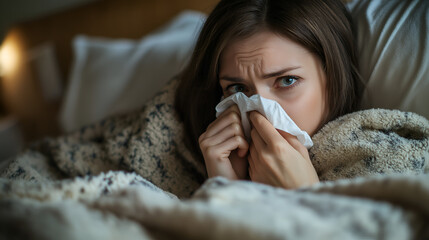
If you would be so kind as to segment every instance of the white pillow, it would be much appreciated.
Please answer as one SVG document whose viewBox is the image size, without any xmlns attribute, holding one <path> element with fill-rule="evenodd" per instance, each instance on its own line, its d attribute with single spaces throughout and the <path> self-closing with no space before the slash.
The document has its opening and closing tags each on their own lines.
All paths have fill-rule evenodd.
<svg viewBox="0 0 429 240">
<path fill-rule="evenodd" d="M 169 80 L 183 68 L 189 59 L 201 27 L 206 19 L 204 14 L 188 11 L 179 15 L 164 27 L 156 32 L 138 41 L 105 39 L 83 36 L 76 37 L 73 42 L 74 52 L 74 60 L 65 97 L 60 114 L 60 120 L 62 127 L 65 132 L 73 131 L 83 126 L 100 120 L 110 115 L 131 111 L 139 108 L 151 97 Z"/>
<path fill-rule="evenodd" d="M 397 109 L 415 112 L 429 119 L 429 1 L 425 0 L 354 0 L 348 6 L 357 27 L 360 66 L 363 79 L 368 82 L 363 101 L 363 108 L 380 108 Z"/>
</svg>

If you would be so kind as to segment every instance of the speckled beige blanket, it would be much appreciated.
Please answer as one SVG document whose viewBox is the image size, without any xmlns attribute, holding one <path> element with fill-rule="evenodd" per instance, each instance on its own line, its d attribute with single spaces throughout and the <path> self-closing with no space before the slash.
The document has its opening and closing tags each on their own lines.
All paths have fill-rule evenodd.
<svg viewBox="0 0 429 240">
<path fill-rule="evenodd" d="M 173 109 L 174 90 L 177 82 L 173 81 L 137 113 L 114 117 L 85 128 L 73 134 L 55 139 L 47 139 L 37 143 L 13 159 L 7 168 L 3 169 L 0 180 L 0 238 L 11 239 L 169 239 L 173 238 L 198 239 L 415 239 L 429 236 L 429 181 L 428 168 L 429 146 L 429 123 L 427 119 L 412 113 L 377 109 L 361 111 L 344 116 L 328 124 L 313 137 L 315 145 L 309 152 L 314 165 L 323 182 L 312 187 L 289 191 L 246 181 L 229 181 L 223 178 L 215 178 L 207 181 L 203 163 L 193 157 L 183 144 L 183 129 Z"/>
</svg>

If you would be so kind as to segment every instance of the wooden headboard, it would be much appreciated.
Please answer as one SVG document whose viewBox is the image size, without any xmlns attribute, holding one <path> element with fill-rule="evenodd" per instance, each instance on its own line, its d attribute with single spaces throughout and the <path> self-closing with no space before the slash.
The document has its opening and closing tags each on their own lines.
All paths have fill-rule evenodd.
<svg viewBox="0 0 429 240">
<path fill-rule="evenodd" d="M 114 38 L 138 39 L 165 23 L 183 10 L 194 10 L 209 13 L 219 0 L 99 0 L 80 7 L 35 20 L 18 24 L 12 27 L 8 33 L 2 45 L 11 45 L 17 55 L 14 70 L 5 74 L 2 78 L 1 95 L 3 104 L 8 114 L 12 115 L 18 120 L 26 142 L 30 142 L 45 136 L 56 136 L 62 133 L 58 124 L 58 112 L 63 98 L 47 100 L 42 93 L 41 85 L 33 66 L 27 61 L 32 50 L 48 42 L 53 48 L 58 64 L 59 75 L 63 86 L 66 86 L 71 64 L 73 59 L 72 52 L 72 40 L 78 34 Z"/>
</svg>

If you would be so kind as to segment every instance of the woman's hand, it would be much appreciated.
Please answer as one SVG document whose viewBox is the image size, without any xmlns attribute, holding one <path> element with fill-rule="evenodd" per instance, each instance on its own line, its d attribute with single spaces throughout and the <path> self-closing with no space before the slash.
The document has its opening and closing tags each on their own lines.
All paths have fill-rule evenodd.
<svg viewBox="0 0 429 240">
<path fill-rule="evenodd" d="M 319 182 L 317 174 L 310 160 L 307 149 L 298 141 L 296 137 L 281 131 L 276 130 L 268 120 L 262 115 L 256 111 L 252 111 L 249 117 L 253 127 L 251 131 L 252 142 L 250 146 L 250 153 L 248 157 L 249 165 L 249 174 L 252 181 L 258 182 L 289 189 L 297 188 L 310 185 Z"/>
<path fill-rule="evenodd" d="M 209 125 L 206 131 L 199 138 L 199 145 L 203 155 L 209 177 L 223 176 L 229 179 L 248 179 L 248 165 L 246 157 L 249 147 L 244 135 L 241 122 L 240 112 L 236 104 L 234 104 L 220 115 L 216 120 Z"/>
</svg>

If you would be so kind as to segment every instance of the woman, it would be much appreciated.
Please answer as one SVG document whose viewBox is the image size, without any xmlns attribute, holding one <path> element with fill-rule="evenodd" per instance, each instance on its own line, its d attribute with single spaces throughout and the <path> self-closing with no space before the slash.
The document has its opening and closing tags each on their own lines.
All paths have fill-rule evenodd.
<svg viewBox="0 0 429 240">
<path fill-rule="evenodd" d="M 351 21 L 347 11 L 340 1 L 332 0 L 222 0 L 208 17 L 198 40 L 190 63 L 181 76 L 181 82 L 176 95 L 176 107 L 190 136 L 188 145 L 204 158 L 209 177 L 222 176 L 232 179 L 246 179 L 285 188 L 297 188 L 318 182 L 318 177 L 312 165 L 306 148 L 294 137 L 276 129 L 259 112 L 251 112 L 249 117 L 252 124 L 251 141 L 247 142 L 244 136 L 238 109 L 235 105 L 215 119 L 215 108 L 222 96 L 226 97 L 237 92 L 243 92 L 248 96 L 259 94 L 263 97 L 277 101 L 300 128 L 312 135 L 326 123 L 341 115 L 357 110 L 363 87 L 358 77 L 356 53 Z"/>
</svg>

